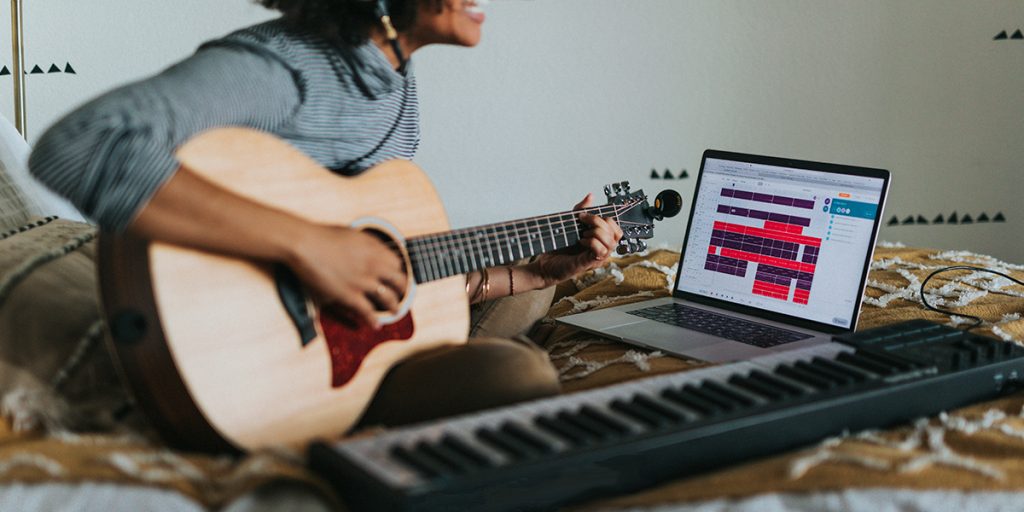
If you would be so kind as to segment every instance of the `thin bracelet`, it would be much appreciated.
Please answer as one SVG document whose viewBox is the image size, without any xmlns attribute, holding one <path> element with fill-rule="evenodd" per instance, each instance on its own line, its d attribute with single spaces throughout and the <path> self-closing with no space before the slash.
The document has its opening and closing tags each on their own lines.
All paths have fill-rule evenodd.
<svg viewBox="0 0 1024 512">
<path fill-rule="evenodd" d="M 489 273 L 486 268 L 481 270 L 483 277 L 483 286 L 482 295 L 480 299 L 481 302 L 487 300 L 489 296 L 490 287 L 489 278 Z"/>
<path fill-rule="evenodd" d="M 509 288 L 510 288 L 509 295 L 510 296 L 514 295 L 515 291 L 514 289 L 513 270 L 512 266 L 508 266 Z"/>
<path fill-rule="evenodd" d="M 473 293 L 469 298 L 470 303 L 474 303 L 478 302 L 482 293 L 487 293 L 484 291 L 484 287 L 486 280 L 487 275 L 485 270 L 479 270 L 481 276 Z M 468 278 L 467 280 L 467 291 L 468 289 Z"/>
</svg>

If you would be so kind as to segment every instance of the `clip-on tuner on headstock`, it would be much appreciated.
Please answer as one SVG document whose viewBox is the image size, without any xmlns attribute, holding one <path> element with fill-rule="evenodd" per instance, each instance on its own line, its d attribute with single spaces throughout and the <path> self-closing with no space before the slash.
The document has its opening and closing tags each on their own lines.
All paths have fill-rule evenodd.
<svg viewBox="0 0 1024 512">
<path fill-rule="evenodd" d="M 653 207 L 647 204 L 647 197 L 642 190 L 631 192 L 628 181 L 605 185 L 604 191 L 610 204 L 625 206 L 617 212 L 616 217 L 623 232 L 623 236 L 617 249 L 618 254 L 626 254 L 646 250 L 647 246 L 645 239 L 653 238 L 653 221 L 659 221 L 674 216 L 682 210 L 682 198 L 680 194 L 673 190 L 668 189 L 661 192 L 656 196 Z"/>
</svg>

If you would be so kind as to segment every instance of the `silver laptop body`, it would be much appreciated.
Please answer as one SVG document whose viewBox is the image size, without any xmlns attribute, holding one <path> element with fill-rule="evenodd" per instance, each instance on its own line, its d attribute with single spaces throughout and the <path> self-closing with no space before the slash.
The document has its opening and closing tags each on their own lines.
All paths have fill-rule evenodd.
<svg viewBox="0 0 1024 512">
<path fill-rule="evenodd" d="M 733 361 L 827 342 L 836 334 L 852 331 L 856 324 L 891 175 L 885 170 L 709 150 L 703 154 L 672 296 L 562 317 L 557 322 L 621 341 L 684 356 L 715 362 Z"/>
</svg>

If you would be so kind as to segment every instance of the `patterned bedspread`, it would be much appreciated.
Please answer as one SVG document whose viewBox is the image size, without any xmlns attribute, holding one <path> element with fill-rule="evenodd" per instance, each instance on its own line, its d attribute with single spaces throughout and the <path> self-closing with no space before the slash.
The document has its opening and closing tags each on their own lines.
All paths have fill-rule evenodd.
<svg viewBox="0 0 1024 512">
<path fill-rule="evenodd" d="M 708 511 L 740 506 L 722 499 L 754 499 L 767 494 L 782 498 L 829 492 L 902 492 L 927 489 L 932 500 L 937 492 L 1024 491 L 1024 394 L 1017 394 L 885 431 L 855 432 L 821 441 L 817 446 L 708 474 L 669 482 L 638 493 L 574 507 L 578 509 L 609 509 L 707 503 Z M 175 491 L 211 508 L 219 507 L 260 486 L 282 481 L 304 485 L 332 507 L 338 504 L 328 487 L 303 467 L 300 454 L 281 452 L 256 453 L 240 459 L 177 453 L 130 434 L 79 435 L 67 434 L 14 434 L 6 424 L 0 424 L 0 486 L 18 483 L 101 482 L 148 486 Z M 920 281 L 934 269 L 960 263 L 990 268 L 1024 278 L 1024 267 L 969 253 L 882 246 L 875 254 L 860 325 L 866 328 L 918 317 L 954 324 L 966 321 L 923 310 L 919 297 Z M 683 359 L 620 344 L 558 326 L 549 317 L 539 326 L 534 335 L 546 345 L 561 375 L 566 393 L 669 372 L 682 371 L 704 366 L 703 362 Z M 649 254 L 626 257 L 560 288 L 550 312 L 550 317 L 669 294 L 678 253 L 656 250 Z M 996 276 L 968 271 L 945 274 L 929 283 L 929 303 L 984 318 L 982 330 L 1010 343 L 1024 343 L 1024 288 Z M 727 503 L 718 509 L 712 503 Z"/>
</svg>

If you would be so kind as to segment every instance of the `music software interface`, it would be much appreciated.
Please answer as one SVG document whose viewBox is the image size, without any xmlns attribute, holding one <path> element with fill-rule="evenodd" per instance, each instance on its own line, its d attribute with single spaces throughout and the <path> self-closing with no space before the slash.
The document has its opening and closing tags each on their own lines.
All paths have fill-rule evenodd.
<svg viewBox="0 0 1024 512">
<path fill-rule="evenodd" d="M 872 233 L 885 182 L 881 179 L 716 159 L 706 159 L 679 281 L 679 290 L 842 327 L 849 327 L 854 316 L 861 276 L 872 241 Z"/>
</svg>

